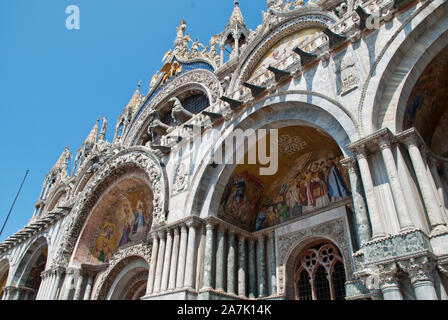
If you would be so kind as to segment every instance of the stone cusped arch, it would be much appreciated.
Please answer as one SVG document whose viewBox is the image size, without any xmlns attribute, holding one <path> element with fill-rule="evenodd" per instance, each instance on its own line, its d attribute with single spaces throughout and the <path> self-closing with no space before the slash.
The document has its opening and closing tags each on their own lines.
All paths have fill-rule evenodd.
<svg viewBox="0 0 448 320">
<path fill-rule="evenodd" d="M 132 263 L 139 260 L 146 262 L 149 271 L 149 267 L 152 250 L 152 246 L 146 243 L 140 243 L 140 244 L 120 250 L 112 257 L 106 270 L 99 275 L 95 282 L 94 290 L 92 293 L 92 300 L 106 300 L 113 285 L 121 279 L 117 278 L 126 267 L 132 267 Z M 134 263 L 136 267 L 141 265 Z"/>
<path fill-rule="evenodd" d="M 249 109 L 232 122 L 227 125 L 219 139 L 213 144 L 217 146 L 222 145 L 227 137 L 237 128 L 244 130 L 248 128 L 256 130 L 262 128 L 270 129 L 298 125 L 310 126 L 324 131 L 334 139 L 345 156 L 352 156 L 351 151 L 347 149 L 348 144 L 359 139 L 357 128 L 349 113 L 344 112 L 344 108 L 332 100 L 319 94 L 303 91 L 287 91 L 269 97 L 262 102 Z M 193 215 L 199 215 L 204 218 L 209 215 L 216 216 L 218 212 L 219 202 L 225 187 L 235 165 L 220 164 L 215 168 L 209 165 L 212 160 L 212 147 L 200 165 L 193 177 L 187 200 L 187 212 L 192 212 Z"/>
<path fill-rule="evenodd" d="M 424 68 L 441 49 L 448 44 L 447 38 L 448 22 L 445 18 L 448 5 L 445 1 L 436 0 L 424 2 L 414 10 L 405 18 L 387 43 L 383 47 L 371 68 L 363 87 L 358 108 L 358 118 L 363 135 L 368 135 L 379 129 L 387 127 L 394 133 L 399 133 L 402 129 L 399 120 L 403 118 L 407 101 L 413 86 Z M 408 30 L 412 27 L 412 31 Z M 373 92 L 376 94 L 368 94 Z"/>
<path fill-rule="evenodd" d="M 169 188 L 167 176 L 165 168 L 160 164 L 160 160 L 148 149 L 144 147 L 131 147 L 115 155 L 103 164 L 101 169 L 93 176 L 75 204 L 69 216 L 69 220 L 65 226 L 62 244 L 52 264 L 56 266 L 67 266 L 71 256 L 75 249 L 82 231 L 92 210 L 111 183 L 128 172 L 134 170 L 138 170 L 144 173 L 146 177 L 153 196 L 153 227 L 159 226 L 165 224 L 167 219 L 169 198 Z"/>
<path fill-rule="evenodd" d="M 210 104 L 214 104 L 223 94 L 220 82 L 216 75 L 210 71 L 203 69 L 197 69 L 185 73 L 177 77 L 162 87 L 162 89 L 153 97 L 151 101 L 144 106 L 143 109 L 138 112 L 132 123 L 132 126 L 127 133 L 124 141 L 124 145 L 131 146 L 136 145 L 141 134 L 145 132 L 146 128 L 149 123 L 150 114 L 157 106 L 170 98 L 188 90 L 197 90 L 203 92 L 208 97 Z"/>
</svg>

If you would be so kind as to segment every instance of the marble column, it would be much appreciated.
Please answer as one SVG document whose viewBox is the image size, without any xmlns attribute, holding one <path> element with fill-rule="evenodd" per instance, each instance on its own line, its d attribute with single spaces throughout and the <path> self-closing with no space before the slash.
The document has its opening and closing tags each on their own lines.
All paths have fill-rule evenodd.
<svg viewBox="0 0 448 320">
<path fill-rule="evenodd" d="M 447 196 L 444 189 L 443 183 L 440 176 L 438 172 L 438 165 L 437 160 L 432 157 L 431 156 L 428 160 L 430 169 L 438 194 L 439 198 L 441 201 L 442 208 L 441 209 L 446 212 L 448 205 L 446 202 L 447 198 Z"/>
<path fill-rule="evenodd" d="M 147 292 L 148 295 L 152 294 L 154 290 L 154 284 L 158 254 L 158 250 L 159 242 L 157 233 L 153 233 L 152 237 L 153 237 L 152 251 L 150 265 L 149 273 L 148 277 Z"/>
<path fill-rule="evenodd" d="M 155 277 L 154 284 L 154 293 L 156 293 L 160 292 L 161 288 L 162 275 L 165 252 L 166 242 L 166 230 L 162 230 L 158 232 L 159 234 L 159 246 L 157 264 Z"/>
<path fill-rule="evenodd" d="M 48 270 L 41 272 L 41 280 L 36 298 L 36 300 L 44 300 L 45 298 L 48 285 L 48 279 L 49 277 Z"/>
<path fill-rule="evenodd" d="M 354 211 L 354 226 L 358 240 L 358 247 L 360 248 L 364 243 L 368 242 L 371 238 L 371 228 L 365 201 L 363 193 L 364 194 L 362 182 L 359 176 L 359 173 L 356 162 L 357 159 L 351 158 L 349 159 L 343 160 L 342 164 L 348 169 L 349 176 L 353 201 Z"/>
<path fill-rule="evenodd" d="M 263 297 L 267 296 L 266 283 L 266 270 L 265 247 L 265 242 L 264 235 L 260 235 L 257 240 L 257 260 L 258 292 L 258 297 Z"/>
<path fill-rule="evenodd" d="M 47 294 L 45 298 L 47 300 L 52 300 L 52 297 L 55 290 L 56 284 L 56 270 L 51 270 L 50 273 L 50 277 L 49 286 Z"/>
<path fill-rule="evenodd" d="M 276 264 L 275 243 L 275 235 L 274 231 L 269 233 L 268 241 L 267 245 L 268 245 L 267 255 L 269 270 L 268 276 L 269 274 L 268 281 L 269 294 L 270 296 L 278 294 L 277 293 L 277 289 L 276 270 Z"/>
<path fill-rule="evenodd" d="M 216 261 L 215 266 L 216 264 L 216 274 L 215 272 L 216 280 L 216 290 L 221 291 L 225 291 L 225 268 L 224 270 L 225 262 L 225 235 L 226 231 L 223 226 L 219 226 L 217 237 Z"/>
<path fill-rule="evenodd" d="M 179 252 L 179 239 L 180 241 L 179 232 L 179 228 L 176 226 L 174 229 L 173 251 L 172 253 L 170 265 L 170 270 L 169 285 L 168 289 L 170 290 L 174 290 L 176 286 L 176 282 L 177 268 Z"/>
<path fill-rule="evenodd" d="M 392 264 L 381 268 L 380 272 L 381 286 L 381 291 L 383 295 L 383 300 L 403 300 L 399 284 L 397 280 L 396 275 L 398 268 L 396 264 Z"/>
<path fill-rule="evenodd" d="M 369 165 L 366 152 L 362 147 L 357 150 L 357 157 L 359 168 L 361 175 L 364 187 L 365 194 L 368 208 L 370 216 L 370 220 L 372 229 L 372 238 L 375 239 L 383 237 L 386 235 L 385 230 L 384 223 L 377 201 L 374 190 L 373 180 L 372 179 Z"/>
<path fill-rule="evenodd" d="M 13 300 L 19 300 L 21 292 L 21 289 L 20 288 L 16 288 L 16 291 L 15 291 Z"/>
<path fill-rule="evenodd" d="M 172 250 L 173 236 L 171 230 L 167 230 L 167 240 L 165 252 L 164 264 L 162 276 L 162 291 L 166 291 L 168 288 L 169 275 L 171 267 L 170 265 L 171 259 Z"/>
<path fill-rule="evenodd" d="M 244 235 L 240 235 L 238 239 L 238 295 L 244 297 L 246 296 L 246 239 Z"/>
<path fill-rule="evenodd" d="M 443 165 L 443 169 L 442 172 L 445 182 L 445 183 L 448 188 L 448 162 L 445 161 Z"/>
<path fill-rule="evenodd" d="M 177 275 L 176 287 L 179 288 L 183 288 L 184 286 L 185 272 L 185 268 L 187 248 L 187 242 L 188 232 L 186 224 L 182 224 L 181 229 L 180 249 L 178 266 Z"/>
<path fill-rule="evenodd" d="M 79 275 L 77 281 L 77 283 L 73 300 L 81 300 L 81 298 L 82 292 L 81 294 L 82 286 L 84 278 L 82 271 L 83 270 L 79 270 Z"/>
<path fill-rule="evenodd" d="M 64 293 L 63 300 L 69 300 L 70 294 L 73 285 L 74 277 L 74 273 L 71 269 L 67 275 L 66 280 L 66 284 Z"/>
<path fill-rule="evenodd" d="M 235 236 L 234 231 L 230 230 L 228 234 L 228 243 L 227 264 L 227 292 L 232 294 L 236 294 L 235 287 Z"/>
<path fill-rule="evenodd" d="M 221 67 L 224 63 L 225 49 L 225 45 L 220 45 L 220 65 Z"/>
<path fill-rule="evenodd" d="M 420 257 L 418 258 L 411 258 L 409 261 L 399 262 L 399 266 L 406 272 L 408 273 L 417 300 L 439 300 L 434 286 L 434 282 L 432 273 L 434 269 L 434 264 L 426 257 Z"/>
<path fill-rule="evenodd" d="M 206 235 L 204 259 L 204 266 L 203 289 L 209 289 L 213 288 L 212 278 L 213 274 L 212 269 L 213 265 L 214 253 L 214 234 L 215 226 L 212 222 L 207 222 L 206 227 Z"/>
<path fill-rule="evenodd" d="M 432 234 L 436 234 L 440 232 L 446 231 L 446 226 L 444 221 L 442 212 L 432 188 L 421 153 L 419 149 L 417 141 L 415 136 L 411 136 L 405 140 L 408 150 L 414 169 L 420 189 L 425 207 L 427 212 L 429 221 L 432 228 Z"/>
<path fill-rule="evenodd" d="M 385 165 L 389 180 L 396 210 L 401 231 L 405 231 L 414 228 L 414 223 L 412 222 L 408 207 L 406 201 L 401 183 L 399 179 L 398 172 L 393 155 L 390 143 L 385 138 L 379 141 L 379 146 L 381 150 L 383 160 Z"/>
<path fill-rule="evenodd" d="M 256 267 L 255 256 L 255 240 L 253 239 L 249 239 L 249 250 L 248 248 L 249 254 L 248 268 L 249 270 L 249 298 L 253 299 L 256 297 L 257 291 L 256 285 L 257 283 L 256 276 L 256 272 L 255 265 Z"/>
<path fill-rule="evenodd" d="M 61 280 L 62 277 L 64 272 L 64 268 L 59 267 L 57 268 L 56 268 L 54 272 L 55 274 L 55 283 L 53 287 L 53 289 L 49 298 L 51 300 L 58 300 Z"/>
<path fill-rule="evenodd" d="M 85 291 L 84 295 L 83 300 L 90 300 L 91 293 L 92 289 L 93 281 L 93 274 L 89 273 L 87 275 L 87 282 Z"/>
<path fill-rule="evenodd" d="M 194 290 L 195 286 L 196 256 L 196 239 L 197 227 L 199 226 L 197 222 L 193 220 L 186 223 L 189 229 L 188 234 L 188 241 L 186 261 L 185 272 L 185 286 Z"/>
</svg>

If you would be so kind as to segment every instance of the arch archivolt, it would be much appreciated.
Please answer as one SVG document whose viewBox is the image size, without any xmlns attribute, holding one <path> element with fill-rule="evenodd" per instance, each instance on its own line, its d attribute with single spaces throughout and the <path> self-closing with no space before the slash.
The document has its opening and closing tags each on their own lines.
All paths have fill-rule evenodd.
<svg viewBox="0 0 448 320">
<path fill-rule="evenodd" d="M 12 272 L 10 284 L 16 286 L 23 285 L 27 278 L 30 270 L 37 260 L 45 248 L 49 249 L 48 240 L 43 235 L 36 240 L 30 243 L 19 257 L 16 261 L 18 267 L 14 270 L 9 270 Z M 48 266 L 49 257 L 50 253 L 48 249 L 47 256 L 47 261 L 46 265 Z"/>
<path fill-rule="evenodd" d="M 97 172 L 80 195 L 71 212 L 63 233 L 64 237 L 62 243 L 54 261 L 51 262 L 55 265 L 68 265 L 70 257 L 74 251 L 79 237 L 86 223 L 87 219 L 102 196 L 106 193 L 108 188 L 118 179 L 128 173 L 136 170 L 141 172 L 145 175 L 148 186 L 152 192 L 153 196 L 153 228 L 165 224 L 168 212 L 168 203 L 169 199 L 167 175 L 165 169 L 160 165 L 160 160 L 145 147 L 132 147 L 115 155 L 102 165 L 102 169 Z"/>
<path fill-rule="evenodd" d="M 241 59 L 242 63 L 238 66 L 237 70 L 241 70 L 238 77 L 233 85 L 231 85 L 231 88 L 237 88 L 243 84 L 250 76 L 254 72 L 257 65 L 263 58 L 267 52 L 281 40 L 288 36 L 308 28 L 317 27 L 324 29 L 332 25 L 336 19 L 331 13 L 323 11 L 317 7 L 306 7 L 300 10 L 300 16 L 287 17 L 286 19 L 279 18 L 281 22 L 276 25 L 269 25 L 261 35 L 259 40 L 253 41 L 251 45 L 245 49 Z M 271 19 L 271 23 L 275 23 L 275 19 Z"/>
<path fill-rule="evenodd" d="M 209 150 L 193 176 L 190 190 L 187 199 L 187 211 L 199 216 L 217 215 L 220 198 L 235 165 L 219 164 L 215 169 L 208 165 L 212 162 L 212 151 L 215 146 L 220 146 L 225 143 L 225 139 L 237 128 L 244 130 L 248 128 L 256 130 L 261 128 L 272 129 L 290 126 L 301 125 L 314 127 L 324 131 L 334 139 L 339 146 L 345 156 L 351 156 L 351 151 L 346 147 L 349 143 L 359 139 L 358 131 L 351 117 L 337 104 L 323 96 L 303 91 L 294 91 L 290 92 L 283 92 L 268 98 L 264 101 L 250 108 L 227 125 L 218 139 Z M 307 102 L 311 95 L 311 103 Z"/>
<path fill-rule="evenodd" d="M 152 246 L 144 242 L 133 246 L 122 249 L 115 253 L 113 257 L 110 260 L 106 270 L 99 275 L 95 282 L 94 290 L 92 293 L 92 300 L 105 300 L 114 283 L 117 283 L 121 279 L 120 275 L 126 267 L 132 266 L 132 262 L 140 259 L 145 261 L 149 266 L 152 250 Z"/>
<path fill-rule="evenodd" d="M 394 134 L 399 132 L 398 118 L 404 113 L 403 106 L 407 103 L 406 99 L 418 78 L 417 74 L 422 72 L 424 68 L 429 62 L 431 57 L 435 56 L 446 41 L 446 32 L 448 28 L 448 21 L 444 18 L 448 5 L 445 1 L 436 0 L 423 2 L 404 19 L 388 42 L 382 48 L 370 70 L 362 89 L 357 115 L 363 136 L 370 134 L 379 129 L 387 126 Z M 412 31 L 408 30 L 412 25 Z"/>
<path fill-rule="evenodd" d="M 206 94 L 211 104 L 214 104 L 223 94 L 219 79 L 210 71 L 202 69 L 197 69 L 185 73 L 175 78 L 164 86 L 156 95 L 144 108 L 144 110 L 137 114 L 136 118 L 133 119 L 133 123 L 131 128 L 125 137 L 124 144 L 131 146 L 136 144 L 141 134 L 146 131 L 151 112 L 157 108 L 162 103 L 166 101 L 170 98 L 189 90 L 199 90 Z"/>
</svg>

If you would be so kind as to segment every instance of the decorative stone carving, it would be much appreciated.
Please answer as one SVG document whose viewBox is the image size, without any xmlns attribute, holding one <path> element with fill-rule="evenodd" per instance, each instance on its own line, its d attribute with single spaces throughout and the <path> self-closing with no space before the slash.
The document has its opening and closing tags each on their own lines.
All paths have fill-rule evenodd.
<svg viewBox="0 0 448 320">
<path fill-rule="evenodd" d="M 410 279 L 413 284 L 420 281 L 433 281 L 433 277 L 432 272 L 434 269 L 434 263 L 426 256 L 416 258 L 412 258 L 407 261 L 403 261 L 397 262 L 401 269 L 408 273 Z"/>
<path fill-rule="evenodd" d="M 343 219 L 338 219 L 309 228 L 286 234 L 278 237 L 276 250 L 278 258 L 277 262 L 278 268 L 279 288 L 279 292 L 284 292 L 284 281 L 279 280 L 283 277 L 281 273 L 281 268 L 285 267 L 292 252 L 297 246 L 306 239 L 312 237 L 318 237 L 330 239 L 340 250 L 344 259 L 344 263 L 347 273 L 347 280 L 351 280 L 353 271 L 351 255 L 350 240 L 348 237 L 348 232 L 345 227 L 345 223 Z"/>
<path fill-rule="evenodd" d="M 189 162 L 187 165 L 186 161 L 181 161 L 177 167 L 174 179 L 173 188 L 173 193 L 178 193 L 184 190 L 185 190 L 188 185 L 189 178 L 190 172 L 190 167 Z"/>
</svg>

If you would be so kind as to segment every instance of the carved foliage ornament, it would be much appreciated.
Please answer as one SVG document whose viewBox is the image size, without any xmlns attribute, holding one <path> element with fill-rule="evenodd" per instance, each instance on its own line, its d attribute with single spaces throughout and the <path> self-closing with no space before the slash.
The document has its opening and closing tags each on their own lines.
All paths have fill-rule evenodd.
<svg viewBox="0 0 448 320">
<path fill-rule="evenodd" d="M 153 193 L 153 228 L 162 225 L 166 222 L 166 217 L 168 206 L 168 185 L 166 173 L 160 165 L 159 160 L 146 147 L 133 147 L 117 154 L 103 165 L 102 169 L 92 178 L 82 193 L 80 193 L 72 211 L 68 217 L 64 231 L 64 237 L 60 248 L 57 253 L 53 264 L 62 266 L 67 265 L 78 238 L 89 214 L 100 197 L 110 184 L 128 171 L 136 168 L 144 171 L 148 178 L 150 187 Z"/>
</svg>

